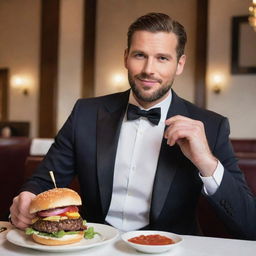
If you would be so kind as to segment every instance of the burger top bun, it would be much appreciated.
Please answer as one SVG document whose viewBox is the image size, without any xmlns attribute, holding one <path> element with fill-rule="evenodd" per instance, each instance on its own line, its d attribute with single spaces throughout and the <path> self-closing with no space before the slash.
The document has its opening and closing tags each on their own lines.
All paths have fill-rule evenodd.
<svg viewBox="0 0 256 256">
<path fill-rule="evenodd" d="M 30 205 L 30 212 L 31 214 L 44 210 L 52 209 L 55 208 L 68 206 L 75 205 L 77 206 L 82 204 L 81 199 L 78 193 L 73 190 L 66 188 L 55 188 L 41 193 L 36 196 L 32 201 Z"/>
</svg>

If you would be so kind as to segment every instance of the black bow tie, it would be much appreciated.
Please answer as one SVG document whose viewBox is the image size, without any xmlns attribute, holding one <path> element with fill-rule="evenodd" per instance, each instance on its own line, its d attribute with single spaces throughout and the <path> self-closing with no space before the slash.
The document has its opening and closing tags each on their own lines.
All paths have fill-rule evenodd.
<svg viewBox="0 0 256 256">
<path fill-rule="evenodd" d="M 137 119 L 141 117 L 145 117 L 152 123 L 156 125 L 158 125 L 159 122 L 161 117 L 161 109 L 160 107 L 151 109 L 147 111 L 146 110 L 142 110 L 138 107 L 134 105 L 130 104 L 128 104 L 127 115 L 127 120 L 133 120 Z"/>
</svg>

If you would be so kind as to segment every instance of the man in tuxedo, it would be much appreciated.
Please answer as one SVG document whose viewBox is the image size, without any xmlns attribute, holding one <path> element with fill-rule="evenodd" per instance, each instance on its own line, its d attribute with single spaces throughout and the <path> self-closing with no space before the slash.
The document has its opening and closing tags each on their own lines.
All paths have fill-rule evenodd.
<svg viewBox="0 0 256 256">
<path fill-rule="evenodd" d="M 115 94 L 95 98 L 78 100 L 70 116 L 56 137 L 54 143 L 36 172 L 24 185 L 20 194 L 14 200 L 10 210 L 12 223 L 22 229 L 29 225 L 33 216 L 28 213 L 28 206 L 34 195 L 54 187 L 48 172 L 54 170 L 58 188 L 68 186 L 74 176 L 78 175 L 83 203 L 84 218 L 88 221 L 110 224 L 122 230 L 147 229 L 163 230 L 185 234 L 198 234 L 195 211 L 199 196 L 202 192 L 236 238 L 256 239 L 256 217 L 255 199 L 249 190 L 239 169 L 229 139 L 229 124 L 226 118 L 218 114 L 199 108 L 176 95 L 171 87 L 176 76 L 182 73 L 186 59 L 184 52 L 187 37 L 183 26 L 166 15 L 159 13 L 151 13 L 137 19 L 128 29 L 128 44 L 124 56 L 131 90 Z"/>
</svg>

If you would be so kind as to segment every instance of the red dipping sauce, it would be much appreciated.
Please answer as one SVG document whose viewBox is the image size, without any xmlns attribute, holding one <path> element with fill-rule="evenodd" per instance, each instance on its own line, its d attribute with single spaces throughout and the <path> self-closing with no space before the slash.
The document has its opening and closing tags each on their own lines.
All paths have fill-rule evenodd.
<svg viewBox="0 0 256 256">
<path fill-rule="evenodd" d="M 159 235 L 139 235 L 141 236 L 134 237 L 128 240 L 130 242 L 138 244 L 147 245 L 167 245 L 176 243 L 171 239 L 165 236 Z"/>
</svg>

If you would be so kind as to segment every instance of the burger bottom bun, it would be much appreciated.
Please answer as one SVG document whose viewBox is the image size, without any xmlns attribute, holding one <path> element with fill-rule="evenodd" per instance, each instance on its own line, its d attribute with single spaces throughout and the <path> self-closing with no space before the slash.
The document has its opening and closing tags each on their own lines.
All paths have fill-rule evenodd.
<svg viewBox="0 0 256 256">
<path fill-rule="evenodd" d="M 35 234 L 32 235 L 33 240 L 38 243 L 51 246 L 59 245 L 63 245 L 70 244 L 78 242 L 84 238 L 84 235 L 82 231 L 81 233 L 70 235 L 65 235 L 61 238 L 57 238 L 42 236 Z"/>
</svg>

